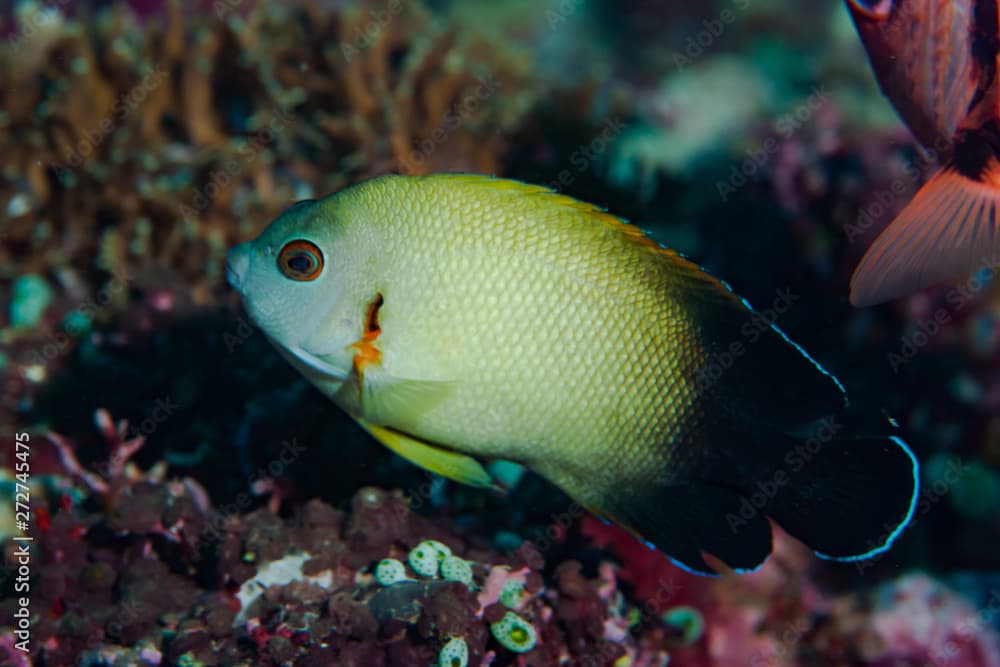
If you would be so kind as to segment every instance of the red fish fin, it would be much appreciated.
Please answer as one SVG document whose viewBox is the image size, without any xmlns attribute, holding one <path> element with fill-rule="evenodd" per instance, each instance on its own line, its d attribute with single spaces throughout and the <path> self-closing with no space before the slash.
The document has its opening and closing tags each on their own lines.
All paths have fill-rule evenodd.
<svg viewBox="0 0 1000 667">
<path fill-rule="evenodd" d="M 967 277 L 974 272 L 995 265 L 1000 258 L 1000 164 L 995 157 L 989 157 L 976 177 L 964 174 L 953 164 L 949 164 L 931 178 L 869 248 L 852 276 L 850 298 L 853 306 L 864 307 L 911 294 L 929 286 Z"/>
</svg>

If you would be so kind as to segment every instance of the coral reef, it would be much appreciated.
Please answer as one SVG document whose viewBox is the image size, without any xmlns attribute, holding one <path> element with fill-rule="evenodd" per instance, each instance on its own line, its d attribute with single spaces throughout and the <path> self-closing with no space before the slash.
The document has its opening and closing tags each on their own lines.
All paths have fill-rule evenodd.
<svg viewBox="0 0 1000 667">
<path fill-rule="evenodd" d="M 154 312 L 175 317 L 222 301 L 223 267 L 227 247 L 252 235 L 292 201 L 324 194 L 366 177 L 393 170 L 414 173 L 447 170 L 497 171 L 509 137 L 521 128 L 538 101 L 538 91 L 528 83 L 531 62 L 467 26 L 441 20 L 417 2 L 342 2 L 334 12 L 322 2 L 219 4 L 189 14 L 178 0 L 152 4 L 145 19 L 121 4 L 65 18 L 66 9 L 23 3 L 0 50 L 0 147 L 4 156 L 0 195 L 6 206 L 0 255 L 0 299 L 12 306 L 0 315 L 6 369 L 28 386 L 6 386 L 4 405 L 17 405 L 95 325 L 107 325 L 127 304 L 144 300 Z"/>
<path fill-rule="evenodd" d="M 644 123 L 631 127 L 615 146 L 615 153 L 611 158 L 609 178 L 614 182 L 636 188 L 638 196 L 647 198 L 653 195 L 657 170 L 663 170 L 674 173 L 690 173 L 703 167 L 705 163 L 730 156 L 730 148 L 761 117 L 774 112 L 782 101 L 769 77 L 759 67 L 733 56 L 717 56 L 703 59 L 666 78 L 640 109 L 643 114 L 660 120 L 657 128 Z M 725 103 L 735 95 L 741 99 L 741 104 L 735 105 Z"/>
<path fill-rule="evenodd" d="M 95 472 L 80 466 L 72 439 L 48 435 L 77 494 L 39 498 L 32 509 L 51 516 L 39 526 L 32 604 L 35 612 L 31 655 L 12 650 L 9 631 L 0 632 L 8 664 L 76 664 L 89 666 L 248 664 L 261 665 L 455 666 L 574 665 L 651 667 L 657 665 L 833 665 L 948 664 L 963 667 L 996 667 L 1000 662 L 995 599 L 984 601 L 982 608 L 944 584 L 919 574 L 904 575 L 868 593 L 834 594 L 815 577 L 816 562 L 800 544 L 779 532 L 775 555 L 757 573 L 713 579 L 686 574 L 618 528 L 586 518 L 581 533 L 598 550 L 594 566 L 572 559 L 553 562 L 530 541 L 504 555 L 473 535 L 461 534 L 447 516 L 425 517 L 413 511 L 413 498 L 372 487 L 359 489 L 344 512 L 316 499 L 305 503 L 285 518 L 265 506 L 245 514 L 223 513 L 194 479 L 167 480 L 162 463 L 144 472 L 128 460 L 145 444 L 145 438 L 123 440 L 129 425 L 101 412 L 96 417 L 110 456 Z M 14 609 L 13 597 L 0 602 L 5 619 Z"/>
<path fill-rule="evenodd" d="M 465 539 L 443 524 L 415 514 L 403 494 L 369 487 L 359 490 L 346 513 L 319 501 L 310 501 L 285 520 L 265 507 L 245 515 L 221 515 L 194 480 L 165 481 L 162 464 L 145 473 L 128 461 L 146 440 L 122 441 L 128 423 L 112 424 L 107 413 L 97 415 L 111 454 L 98 473 L 81 468 L 69 440 L 53 433 L 48 436 L 84 498 L 76 502 L 65 496 L 50 507 L 37 502 L 35 511 L 52 511 L 51 520 L 40 529 L 36 567 L 41 575 L 31 602 L 40 613 L 32 628 L 35 664 L 131 665 L 188 664 L 286 664 L 401 665 L 432 664 L 451 639 L 461 638 L 472 664 L 545 664 L 600 655 L 598 664 L 610 664 L 625 653 L 629 632 L 614 620 L 623 601 L 610 580 L 582 575 L 579 563 L 565 561 L 556 568 L 554 581 L 542 578 L 543 557 L 529 545 L 506 557 Z M 377 564 L 393 557 L 418 565 L 400 580 L 379 580 Z M 463 581 L 441 576 L 438 565 L 458 557 L 472 567 L 474 578 Z"/>
<path fill-rule="evenodd" d="M 703 638 L 671 652 L 671 664 L 767 667 L 795 667 L 809 665 L 952 665 L 966 667 L 991 667 L 1000 663 L 1000 601 L 994 587 L 989 600 L 976 601 L 959 591 L 962 585 L 970 591 L 986 590 L 981 581 L 958 582 L 952 587 L 921 573 L 909 573 L 887 581 L 868 592 L 835 594 L 821 583 L 815 559 L 803 546 L 780 531 L 776 533 L 775 553 L 759 571 L 743 576 L 730 575 L 714 581 L 689 576 L 664 563 L 665 557 L 644 547 L 619 529 L 587 518 L 581 529 L 599 545 L 607 545 L 622 562 L 622 573 L 630 573 L 631 590 L 646 613 L 669 617 L 684 602 L 699 611 L 704 620 Z"/>
<path fill-rule="evenodd" d="M 846 301 L 848 279 L 860 255 L 937 166 L 912 140 L 878 90 L 842 2 L 676 2 L 581 0 L 447 2 L 443 0 L 297 0 L 285 4 L 230 0 L 136 0 L 130 3 L 22 2 L 0 20 L 0 433 L 31 433 L 31 515 L 37 546 L 31 583 L 32 647 L 21 653 L 12 634 L 15 457 L 10 439 L 0 442 L 0 534 L 7 550 L 0 592 L 0 664 L 23 665 L 489 665 L 814 667 L 923 665 L 997 667 L 1000 558 L 1000 298 L 994 257 L 964 283 L 930 290 L 876 309 L 855 310 Z M 244 319 L 224 286 L 223 259 L 228 247 L 255 234 L 292 201 L 321 195 L 381 172 L 480 171 L 544 183 L 622 214 L 693 257 L 758 306 L 789 290 L 795 303 L 775 321 L 845 383 L 862 418 L 894 414 L 923 464 L 924 485 L 913 524 L 888 554 L 856 563 L 826 564 L 779 532 L 771 560 L 755 574 L 708 579 L 687 574 L 625 532 L 597 520 L 534 476 L 511 470 L 504 498 L 434 479 L 381 449 L 294 374 Z"/>
</svg>

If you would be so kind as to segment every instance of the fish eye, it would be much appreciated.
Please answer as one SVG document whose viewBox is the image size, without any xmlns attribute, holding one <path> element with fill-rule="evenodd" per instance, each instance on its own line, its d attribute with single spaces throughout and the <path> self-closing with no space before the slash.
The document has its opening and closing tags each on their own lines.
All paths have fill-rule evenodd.
<svg viewBox="0 0 1000 667">
<path fill-rule="evenodd" d="M 894 2 L 891 0 L 847 0 L 848 4 L 850 8 L 869 20 L 882 21 L 888 19 L 892 12 Z"/>
<path fill-rule="evenodd" d="M 300 239 L 288 242 L 282 247 L 278 255 L 278 268 L 288 278 L 298 281 L 313 281 L 319 276 L 323 269 L 324 265 L 323 255 L 319 248 L 312 242 Z"/>
</svg>

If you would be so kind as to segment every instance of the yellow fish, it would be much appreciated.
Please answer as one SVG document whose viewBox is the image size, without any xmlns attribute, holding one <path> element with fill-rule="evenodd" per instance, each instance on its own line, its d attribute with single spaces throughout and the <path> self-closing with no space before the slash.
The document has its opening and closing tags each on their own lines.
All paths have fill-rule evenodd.
<svg viewBox="0 0 1000 667">
<path fill-rule="evenodd" d="M 477 175 L 434 175 L 418 177 L 384 176 L 290 208 L 255 240 L 231 249 L 226 271 L 252 318 L 278 350 L 318 388 L 385 445 L 420 466 L 460 482 L 488 488 L 496 486 L 482 461 L 516 461 L 546 478 L 588 509 L 633 531 L 689 570 L 711 574 L 707 553 L 739 572 L 758 567 L 772 550 L 769 516 L 824 557 L 849 561 L 885 551 L 912 517 L 918 490 L 917 461 L 897 436 L 851 433 L 839 416 L 847 403 L 841 385 L 777 329 L 766 323 L 723 283 L 674 252 L 658 246 L 638 229 L 595 207 L 538 186 Z M 810 428 L 821 422 L 826 428 L 810 438 Z"/>
</svg>

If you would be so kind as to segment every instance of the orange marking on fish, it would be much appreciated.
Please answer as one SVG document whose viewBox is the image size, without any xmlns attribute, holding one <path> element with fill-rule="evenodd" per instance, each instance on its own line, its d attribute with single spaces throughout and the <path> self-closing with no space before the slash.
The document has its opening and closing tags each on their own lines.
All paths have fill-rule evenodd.
<svg viewBox="0 0 1000 667">
<path fill-rule="evenodd" d="M 373 331 L 366 332 L 360 340 L 348 346 L 357 351 L 353 359 L 353 363 L 355 370 L 360 377 L 364 367 L 372 363 L 378 363 L 381 359 L 381 351 L 373 344 L 380 334 L 382 330 L 377 329 Z"/>
<path fill-rule="evenodd" d="M 381 351 L 373 344 L 381 333 L 381 329 L 378 320 L 379 311 L 383 303 L 383 298 L 381 294 L 377 294 L 368 307 L 365 320 L 365 330 L 361 339 L 350 345 L 349 348 L 356 350 L 353 360 L 353 366 L 359 382 L 359 390 L 362 386 L 364 370 L 368 365 L 381 362 Z"/>
</svg>

